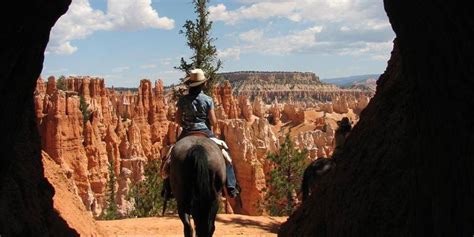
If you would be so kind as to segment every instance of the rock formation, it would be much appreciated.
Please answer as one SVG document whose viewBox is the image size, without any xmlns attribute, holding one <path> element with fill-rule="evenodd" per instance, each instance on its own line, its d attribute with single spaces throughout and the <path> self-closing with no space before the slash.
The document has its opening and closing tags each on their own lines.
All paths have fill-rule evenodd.
<svg viewBox="0 0 474 237">
<path fill-rule="evenodd" d="M 251 215 L 261 215 L 263 210 L 258 204 L 263 202 L 265 197 L 266 181 L 266 170 L 264 169 L 268 164 L 266 156 L 268 152 L 275 152 L 278 146 L 278 142 L 277 138 L 273 133 L 267 121 L 262 119 L 256 119 L 251 124 L 244 120 L 241 119 L 237 120 L 229 120 L 222 123 L 220 127 L 224 139 L 228 145 L 235 169 L 237 179 L 243 191 L 241 197 L 244 204 L 242 210 L 233 205 L 233 212 Z"/>
<path fill-rule="evenodd" d="M 82 201 L 77 194 L 77 189 L 73 182 L 63 168 L 44 152 L 41 153 L 45 176 L 53 186 L 55 191 L 54 200 L 54 207 L 66 221 L 68 225 L 75 229 L 80 236 L 104 236 L 97 224 L 87 211 L 84 206 Z M 59 232 L 51 235 L 59 235 Z"/>
<path fill-rule="evenodd" d="M 343 95 L 355 96 L 366 95 L 370 97 L 373 96 L 374 91 L 370 90 L 365 90 L 364 87 L 348 89 L 342 89 L 330 84 L 323 84 L 315 74 L 310 72 L 230 72 L 219 74 L 224 81 L 229 81 L 234 90 L 236 96 L 246 96 L 252 101 L 258 98 L 268 104 L 276 99 L 282 102 L 288 102 L 289 100 L 300 101 L 332 101 L 335 97 Z M 260 112 L 256 112 L 257 116 Z"/>
<path fill-rule="evenodd" d="M 109 176 L 108 168 L 112 160 L 114 161 L 113 169 L 118 180 L 121 192 L 117 192 L 119 203 L 119 210 L 124 215 L 130 208 L 130 204 L 123 202 L 129 184 L 143 180 L 144 166 L 149 159 L 156 159 L 161 157 L 161 151 L 165 143 L 165 138 L 169 135 L 166 113 L 166 102 L 164 98 L 162 82 L 158 81 L 153 89 L 149 80 L 142 80 L 139 91 L 135 96 L 129 92 L 121 93 L 116 93 L 105 88 L 104 79 L 85 77 L 71 77 L 64 80 L 69 90 L 65 92 L 47 84 L 47 91 L 42 79 L 38 79 L 35 95 L 36 113 L 44 151 L 64 169 L 66 173 L 70 174 L 80 196 L 87 210 L 91 211 L 95 216 L 99 216 L 105 208 L 106 204 L 107 181 Z M 51 76 L 50 82 L 55 86 L 54 80 Z"/>
<path fill-rule="evenodd" d="M 125 198 L 131 185 L 144 179 L 144 167 L 149 160 L 160 159 L 165 156 L 171 144 L 175 143 L 180 130 L 178 124 L 174 122 L 175 105 L 171 98 L 166 97 L 162 82 L 156 81 L 153 89 L 150 80 L 142 80 L 136 93 L 116 91 L 112 89 L 106 89 L 104 79 L 85 76 L 65 78 L 68 91 L 58 90 L 52 76 L 46 84 L 40 77 L 37 81 L 37 88 L 34 96 L 38 125 L 43 141 L 43 150 L 70 175 L 85 206 L 95 216 L 100 216 L 106 205 L 107 182 L 109 175 L 108 168 L 113 160 L 113 171 L 117 178 L 117 201 L 120 214 L 125 215 L 134 207 Z M 265 211 L 263 207 L 254 203 L 262 203 L 265 197 L 267 168 L 271 165 L 266 159 L 267 153 L 277 151 L 279 141 L 285 132 L 291 133 L 297 146 L 301 149 L 307 148 L 311 151 L 309 159 L 331 156 L 333 133 L 336 126 L 336 121 L 347 115 L 356 121 L 358 117 L 353 111 L 368 102 L 345 94 L 338 94 L 336 106 L 329 102 L 315 102 L 311 103 L 292 101 L 280 105 L 275 98 L 274 104 L 267 104 L 258 96 L 252 103 L 246 95 L 235 97 L 230 83 L 226 82 L 213 89 L 216 110 L 220 125 L 213 131 L 228 143 L 236 168 L 237 177 L 244 191 L 242 195 L 245 208 L 239 209 L 233 204 L 234 212 L 260 216 Z"/>
<path fill-rule="evenodd" d="M 280 236 L 303 236 L 307 235 L 338 236 L 396 235 L 409 236 L 471 236 L 473 228 L 473 195 L 472 158 L 474 141 L 472 136 L 473 120 L 465 116 L 473 106 L 472 87 L 473 62 L 472 33 L 472 3 L 442 1 L 416 4 L 406 0 L 395 1 L 385 0 L 385 6 L 393 28 L 398 38 L 388 68 L 378 83 L 378 93 L 361 114 L 361 119 L 349 138 L 343 152 L 335 159 L 338 165 L 321 180 L 314 195 L 293 215 L 280 231 Z M 42 0 L 34 0 L 28 3 L 16 2 L 6 5 L 5 10 L 14 15 L 6 21 L 5 43 L 2 48 L 1 63 L 0 97 L 2 114 L 0 124 L 2 134 L 0 154 L 0 194 L 0 233 L 7 236 L 56 235 L 72 236 L 91 232 L 74 231 L 53 209 L 52 197 L 55 192 L 45 178 L 40 157 L 40 139 L 34 117 L 34 104 L 38 106 L 35 114 L 50 116 L 42 111 L 57 113 L 61 118 L 56 121 L 71 121 L 69 112 L 65 116 L 60 105 L 69 100 L 68 92 L 63 99 L 62 93 L 51 91 L 45 95 L 32 99 L 36 79 L 39 75 L 50 30 L 59 16 L 65 12 L 71 1 L 61 0 L 47 3 Z M 121 139 L 133 114 L 129 114 L 121 128 L 115 130 Z M 87 85 L 80 93 L 87 99 L 96 96 L 97 87 L 92 94 Z M 449 108 L 450 113 L 440 113 L 439 108 Z M 54 159 L 61 164 L 68 164 L 64 159 Z M 117 128 L 120 124 L 121 114 L 117 122 Z M 42 116 L 39 121 L 47 124 Z M 224 122 L 244 121 L 237 119 Z M 53 152 L 56 146 L 50 146 Z"/>
</svg>

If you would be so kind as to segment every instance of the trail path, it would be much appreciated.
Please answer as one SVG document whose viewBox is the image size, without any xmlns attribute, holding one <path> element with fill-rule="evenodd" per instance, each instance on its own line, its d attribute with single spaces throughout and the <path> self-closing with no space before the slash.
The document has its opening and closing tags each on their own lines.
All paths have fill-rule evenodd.
<svg viewBox="0 0 474 237">
<path fill-rule="evenodd" d="M 164 236 L 168 237 L 175 236 L 183 236 L 182 228 L 182 224 L 178 216 L 171 216 L 169 217 L 164 217 L 142 218 L 107 221 L 99 221 L 97 222 L 102 231 L 109 236 Z M 252 216 L 223 214 L 219 214 L 216 223 L 216 230 L 214 236 L 221 236 L 225 237 L 238 236 L 253 236 L 257 237 L 277 236 L 277 232 L 280 224 L 286 221 L 287 217 Z"/>
</svg>

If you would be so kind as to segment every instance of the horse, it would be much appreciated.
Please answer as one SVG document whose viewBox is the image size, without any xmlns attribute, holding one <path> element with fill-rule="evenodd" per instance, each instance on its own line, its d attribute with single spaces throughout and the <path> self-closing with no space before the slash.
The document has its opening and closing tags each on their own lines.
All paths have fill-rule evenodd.
<svg viewBox="0 0 474 237">
<path fill-rule="evenodd" d="M 317 181 L 332 168 L 336 166 L 333 160 L 328 158 L 317 158 L 317 159 L 311 162 L 305 170 L 303 176 L 302 185 L 301 183 L 302 197 L 302 201 L 305 202 L 313 190 L 313 188 L 316 182 Z"/>
<path fill-rule="evenodd" d="M 171 189 L 177 202 L 179 216 L 184 226 L 184 235 L 187 237 L 193 237 L 193 228 L 190 222 L 190 217 L 192 217 L 196 231 L 197 237 L 207 237 L 213 235 L 215 228 L 214 224 L 219 206 L 218 202 L 226 176 L 225 160 L 220 149 L 216 143 L 206 137 L 200 136 L 188 136 L 179 140 L 174 147 L 171 154 L 170 169 L 169 173 Z"/>
</svg>

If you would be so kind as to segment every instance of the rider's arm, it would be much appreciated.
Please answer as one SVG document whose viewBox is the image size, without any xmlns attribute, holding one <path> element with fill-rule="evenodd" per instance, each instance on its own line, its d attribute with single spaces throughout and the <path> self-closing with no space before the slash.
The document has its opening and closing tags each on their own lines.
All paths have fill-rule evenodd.
<svg viewBox="0 0 474 237">
<path fill-rule="evenodd" d="M 175 117 L 175 121 L 177 124 L 181 126 L 181 112 L 179 108 L 176 110 Z"/>
<path fill-rule="evenodd" d="M 217 126 L 217 121 L 214 109 L 210 109 L 208 115 L 209 120 L 211 127 L 211 131 L 214 127 L 214 130 Z"/>
</svg>

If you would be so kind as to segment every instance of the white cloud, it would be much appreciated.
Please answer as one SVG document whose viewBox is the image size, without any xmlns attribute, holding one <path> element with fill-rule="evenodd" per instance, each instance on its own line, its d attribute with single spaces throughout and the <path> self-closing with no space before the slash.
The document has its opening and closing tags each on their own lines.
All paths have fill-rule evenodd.
<svg viewBox="0 0 474 237">
<path fill-rule="evenodd" d="M 262 52 L 269 54 L 279 55 L 292 53 L 297 52 L 306 48 L 316 45 L 316 34 L 322 31 L 322 26 L 314 26 L 301 31 L 297 31 L 284 36 L 275 37 L 260 41 L 257 46 Z"/>
<path fill-rule="evenodd" d="M 263 36 L 263 30 L 259 29 L 255 29 L 239 34 L 239 38 L 244 41 L 250 42 L 254 42 L 258 40 L 261 40 Z"/>
<path fill-rule="evenodd" d="M 46 54 L 48 54 L 52 52 L 54 53 L 61 54 L 72 54 L 77 51 L 78 48 L 74 46 L 71 45 L 69 41 L 67 41 L 60 44 L 51 44 L 48 48 L 46 52 Z"/>
<path fill-rule="evenodd" d="M 220 58 L 229 58 L 238 59 L 242 53 L 249 53 L 254 52 L 266 55 L 285 55 L 297 53 L 310 53 L 326 55 L 353 56 L 364 57 L 373 60 L 387 60 L 393 47 L 393 40 L 378 42 L 357 41 L 353 42 L 337 41 L 319 41 L 317 36 L 324 33 L 323 26 L 314 26 L 303 30 L 291 32 L 287 35 L 271 37 L 266 37 L 264 32 L 258 34 L 259 37 L 247 37 L 247 35 L 255 35 L 248 32 L 261 32 L 257 28 L 240 34 L 245 36 L 242 44 L 227 48 L 218 51 Z"/>
<path fill-rule="evenodd" d="M 359 56 L 375 60 L 383 60 L 390 52 L 394 35 L 390 28 L 390 24 L 383 8 L 383 3 L 379 1 L 361 0 L 300 0 L 296 1 L 280 0 L 238 0 L 243 5 L 234 9 L 229 9 L 225 4 L 221 3 L 210 7 L 211 19 L 217 22 L 222 22 L 229 25 L 234 25 L 253 20 L 259 20 L 267 23 L 267 26 L 240 33 L 236 45 L 220 50 L 225 52 L 254 53 L 281 55 L 306 52 L 317 54 L 329 54 Z M 280 21 L 274 21 L 274 19 L 286 19 L 285 27 L 281 27 Z M 316 25 L 303 30 L 300 26 Z"/>
<path fill-rule="evenodd" d="M 52 30 L 49 45 L 48 43 L 47 53 L 66 54 L 73 54 L 78 48 L 70 44 L 72 40 L 83 39 L 87 37 L 96 31 L 105 30 L 103 31 L 124 30 L 137 30 L 149 28 L 162 29 L 170 29 L 174 28 L 174 20 L 166 17 L 160 17 L 157 11 L 151 7 L 151 0 L 108 0 L 107 5 L 108 11 L 106 12 L 92 8 L 88 0 L 73 0 L 67 13 L 60 18 Z"/>
<path fill-rule="evenodd" d="M 372 29 L 377 30 L 389 27 L 385 14 L 380 14 L 383 10 L 381 2 L 362 0 L 302 0 L 298 1 L 266 0 L 242 0 L 245 5 L 234 10 L 230 10 L 222 3 L 212 6 L 209 9 L 212 21 L 222 21 L 228 24 L 235 24 L 247 20 L 265 20 L 271 18 L 284 18 L 296 22 L 304 21 L 319 24 L 323 24 L 339 22 L 344 22 L 349 24 L 348 28 L 367 29 Z"/>
<path fill-rule="evenodd" d="M 393 47 L 393 43 L 392 41 L 388 41 L 386 42 L 355 42 L 348 45 L 344 48 L 342 47 L 336 50 L 339 55 L 349 55 L 353 56 L 370 55 L 370 57 L 383 55 L 387 55 L 388 56 Z"/>
<path fill-rule="evenodd" d="M 232 11 L 228 11 L 225 5 L 221 3 L 215 6 L 209 6 L 210 17 L 212 21 L 223 21 L 228 24 L 234 24 L 238 22 L 243 20 L 262 19 L 267 19 L 273 17 L 283 17 L 289 19 L 293 21 L 298 21 L 302 18 L 294 13 L 297 9 L 297 2 L 267 2 L 259 2 L 247 7 L 241 7 L 237 9 Z"/>
<path fill-rule="evenodd" d="M 108 0 L 108 10 L 107 15 L 113 23 L 113 28 L 118 29 L 134 30 L 147 28 L 166 29 L 170 29 L 174 28 L 174 20 L 170 19 L 166 17 L 159 17 L 158 12 L 152 8 L 151 4 L 151 0 Z"/>
<path fill-rule="evenodd" d="M 313 26 L 301 31 L 292 32 L 287 35 L 272 37 L 264 37 L 265 33 L 261 30 L 255 29 L 240 34 L 239 37 L 244 43 L 244 44 L 219 51 L 219 57 L 226 58 L 231 58 L 238 59 L 241 52 L 257 52 L 269 55 L 284 55 L 301 51 L 316 45 L 316 34 L 320 33 L 323 28 L 320 26 Z"/>
<path fill-rule="evenodd" d="M 237 60 L 240 59 L 240 48 L 227 48 L 223 50 L 218 50 L 218 57 L 221 59 L 233 59 Z"/>
</svg>

